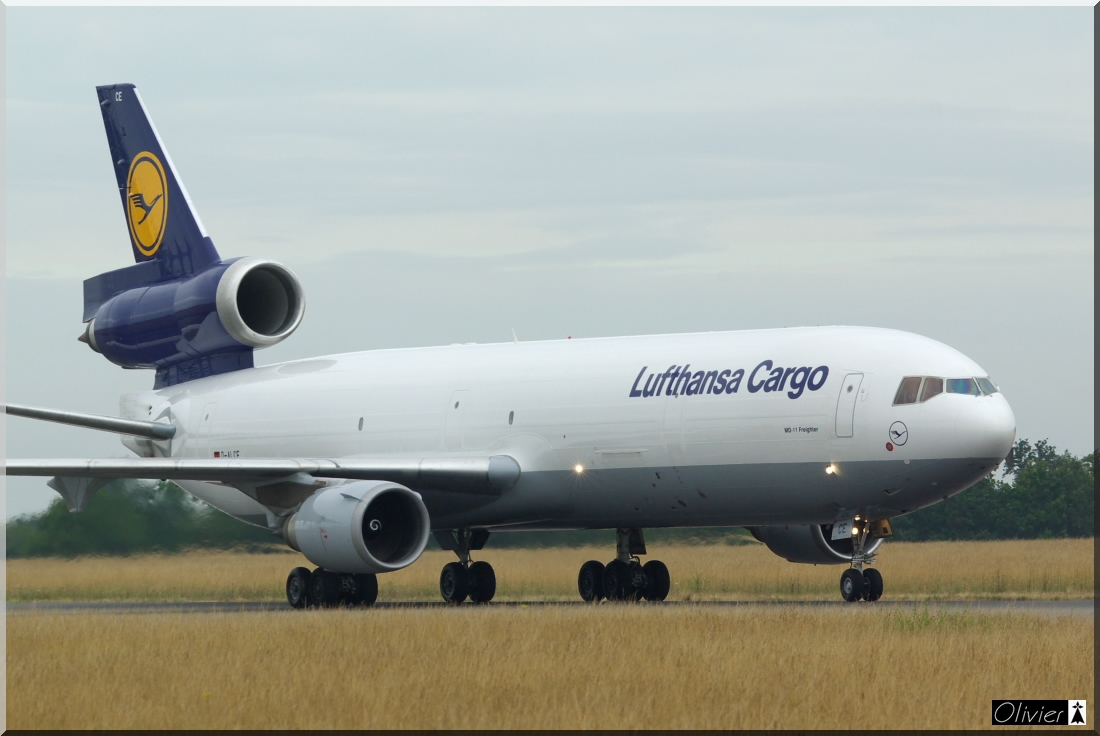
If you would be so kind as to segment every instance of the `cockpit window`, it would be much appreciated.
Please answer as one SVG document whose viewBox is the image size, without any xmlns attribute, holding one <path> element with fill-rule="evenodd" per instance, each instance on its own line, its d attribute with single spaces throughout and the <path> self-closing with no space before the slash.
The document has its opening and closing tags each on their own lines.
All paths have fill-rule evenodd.
<svg viewBox="0 0 1100 736">
<path fill-rule="evenodd" d="M 952 378 L 946 380 L 946 389 L 947 393 L 978 395 L 980 394 L 977 382 L 971 378 Z"/>
<path fill-rule="evenodd" d="M 894 405 L 913 404 L 918 402 L 925 402 L 945 392 L 972 396 L 991 395 L 998 392 L 997 388 L 988 377 L 974 378 L 950 378 L 909 376 L 902 379 L 894 400 Z"/>
<path fill-rule="evenodd" d="M 924 402 L 939 394 L 943 393 L 943 379 L 936 377 L 929 377 L 924 379 L 924 385 L 921 392 L 920 401 Z"/>
<path fill-rule="evenodd" d="M 893 405 L 910 404 L 916 403 L 922 378 L 918 377 L 907 377 L 903 378 L 895 397 Z"/>
</svg>

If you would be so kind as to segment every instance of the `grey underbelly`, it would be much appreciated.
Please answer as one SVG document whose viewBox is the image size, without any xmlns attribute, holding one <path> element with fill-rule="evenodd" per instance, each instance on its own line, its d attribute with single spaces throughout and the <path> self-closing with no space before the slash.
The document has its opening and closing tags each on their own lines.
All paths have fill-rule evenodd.
<svg viewBox="0 0 1100 736">
<path fill-rule="evenodd" d="M 830 523 L 840 511 L 857 511 L 878 518 L 893 517 L 922 508 L 964 490 L 997 467 L 1000 459 L 970 459 L 850 462 L 839 466 L 837 474 L 826 474 L 822 463 L 782 463 L 588 470 L 582 474 L 566 471 L 525 473 L 518 484 L 498 499 L 424 494 L 435 529 L 474 526 L 543 529 L 633 527 L 738 526 L 785 523 Z"/>
</svg>

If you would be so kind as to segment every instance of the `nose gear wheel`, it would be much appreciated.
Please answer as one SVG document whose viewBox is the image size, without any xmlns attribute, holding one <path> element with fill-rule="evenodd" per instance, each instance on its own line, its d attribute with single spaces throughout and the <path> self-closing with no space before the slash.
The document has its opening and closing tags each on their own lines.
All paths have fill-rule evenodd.
<svg viewBox="0 0 1100 736">
<path fill-rule="evenodd" d="M 872 530 L 875 526 L 885 524 L 889 528 L 888 522 L 872 522 L 866 519 L 862 520 L 857 516 L 853 524 L 852 541 L 853 545 L 852 566 L 842 574 L 840 582 L 841 597 L 848 602 L 856 602 L 861 600 L 872 602 L 880 599 L 884 589 L 883 577 L 877 569 L 867 566 L 874 562 L 874 552 L 867 552 L 867 541 L 872 535 Z"/>
</svg>

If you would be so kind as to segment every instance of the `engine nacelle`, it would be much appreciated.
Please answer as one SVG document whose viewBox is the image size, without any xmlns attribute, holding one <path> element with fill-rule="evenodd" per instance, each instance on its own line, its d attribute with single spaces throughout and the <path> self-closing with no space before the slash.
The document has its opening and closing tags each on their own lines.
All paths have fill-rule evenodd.
<svg viewBox="0 0 1100 736">
<path fill-rule="evenodd" d="M 190 277 L 140 284 L 115 294 L 97 307 L 82 339 L 112 362 L 126 368 L 158 368 L 158 385 L 169 385 L 188 378 L 252 366 L 252 350 L 277 344 L 295 331 L 304 316 L 305 297 L 297 277 L 283 264 L 259 258 L 243 258 L 227 262 L 218 262 Z M 110 278 L 120 271 L 95 278 L 92 289 L 110 291 Z M 182 375 L 169 374 L 168 368 L 178 367 Z M 86 303 L 89 288 L 86 281 Z"/>
<path fill-rule="evenodd" d="M 831 525 L 814 525 L 781 525 L 748 527 L 750 531 L 756 539 L 762 542 L 774 553 L 792 562 L 814 564 L 846 564 L 851 562 L 854 550 L 853 540 L 849 538 L 834 540 L 830 540 L 832 529 Z M 867 539 L 864 549 L 867 554 L 873 553 L 884 542 L 883 538 Z"/>
<path fill-rule="evenodd" d="M 420 495 L 404 486 L 385 481 L 361 481 L 332 487 L 318 492 L 306 500 L 298 511 L 289 518 L 283 528 L 283 535 L 289 545 L 321 568 L 340 573 L 381 573 L 395 571 L 414 563 L 426 548 L 430 531 L 429 515 Z"/>
</svg>

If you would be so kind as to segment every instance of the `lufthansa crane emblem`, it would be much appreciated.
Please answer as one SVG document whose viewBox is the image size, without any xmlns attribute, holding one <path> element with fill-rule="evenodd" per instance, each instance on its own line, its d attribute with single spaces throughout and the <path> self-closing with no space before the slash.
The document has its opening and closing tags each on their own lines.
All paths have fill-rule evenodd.
<svg viewBox="0 0 1100 736">
<path fill-rule="evenodd" d="M 135 245 L 143 256 L 154 256 L 162 243 L 167 221 L 168 195 L 167 181 L 163 165 L 154 154 L 146 151 L 136 155 L 131 164 L 127 181 L 126 213 L 131 235 Z"/>
<path fill-rule="evenodd" d="M 901 446 L 905 444 L 908 438 L 908 433 L 906 425 L 900 421 L 895 421 L 890 427 L 888 433 L 890 442 L 896 446 Z"/>
</svg>

